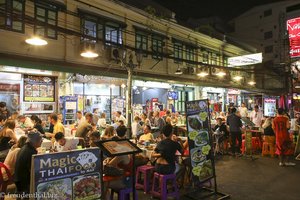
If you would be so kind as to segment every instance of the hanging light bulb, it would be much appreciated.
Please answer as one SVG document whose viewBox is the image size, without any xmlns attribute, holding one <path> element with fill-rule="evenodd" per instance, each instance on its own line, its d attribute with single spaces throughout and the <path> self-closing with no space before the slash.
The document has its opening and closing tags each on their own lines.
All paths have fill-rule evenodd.
<svg viewBox="0 0 300 200">
<path fill-rule="evenodd" d="M 180 67 L 178 65 L 178 67 L 175 73 L 177 75 L 179 75 L 183 74 L 183 73 Z"/>
<path fill-rule="evenodd" d="M 219 77 L 223 77 L 227 74 L 223 71 L 221 71 L 215 74 Z"/>
<path fill-rule="evenodd" d="M 123 89 L 127 86 L 123 83 L 121 86 Z"/>
<path fill-rule="evenodd" d="M 145 91 L 146 89 L 147 91 L 147 87 L 144 86 L 142 89 Z"/>
<path fill-rule="evenodd" d="M 86 50 L 86 51 L 81 52 L 81 54 L 79 54 L 83 57 L 90 58 L 95 58 L 99 56 L 99 54 L 95 52 L 90 50 Z"/>
<path fill-rule="evenodd" d="M 115 88 L 115 84 L 112 84 L 111 83 L 110 88 L 114 89 L 112 88 Z"/>
<path fill-rule="evenodd" d="M 253 81 L 249 81 L 248 84 L 252 86 L 256 84 L 257 83 Z"/>
<path fill-rule="evenodd" d="M 205 77 L 205 76 L 209 75 L 206 71 L 202 71 L 198 73 L 197 72 L 197 76 L 201 77 Z"/>
<path fill-rule="evenodd" d="M 240 81 L 243 77 L 238 75 L 233 78 L 233 79 L 237 81 Z"/>
<path fill-rule="evenodd" d="M 137 89 L 137 86 L 135 86 L 131 87 L 135 90 Z"/>
<path fill-rule="evenodd" d="M 43 46 L 48 44 L 49 43 L 45 40 L 39 37 L 35 36 L 32 37 L 27 39 L 24 41 L 28 44 L 36 46 Z"/>
</svg>

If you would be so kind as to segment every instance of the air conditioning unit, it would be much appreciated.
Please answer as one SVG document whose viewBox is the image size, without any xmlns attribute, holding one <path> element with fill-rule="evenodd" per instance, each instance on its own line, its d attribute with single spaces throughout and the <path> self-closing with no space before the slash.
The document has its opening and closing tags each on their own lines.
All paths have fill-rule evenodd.
<svg viewBox="0 0 300 200">
<path fill-rule="evenodd" d="M 186 73 L 184 74 L 195 75 L 197 74 L 196 66 L 195 65 L 187 64 L 186 63 L 185 71 Z"/>
</svg>

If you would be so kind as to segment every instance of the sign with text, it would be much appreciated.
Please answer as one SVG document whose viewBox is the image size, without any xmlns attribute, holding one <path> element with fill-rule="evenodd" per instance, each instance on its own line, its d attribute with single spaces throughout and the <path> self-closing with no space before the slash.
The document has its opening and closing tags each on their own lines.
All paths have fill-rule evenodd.
<svg viewBox="0 0 300 200">
<path fill-rule="evenodd" d="M 24 101 L 31 102 L 54 102 L 55 100 L 55 79 L 54 77 L 40 76 L 28 75 L 24 75 Z"/>
<path fill-rule="evenodd" d="M 257 64 L 262 62 L 262 53 L 258 53 L 254 54 L 245 55 L 241 56 L 233 57 L 228 58 L 228 65 L 229 67 L 238 66 L 250 65 Z"/>
<path fill-rule="evenodd" d="M 287 20 L 287 28 L 289 37 L 290 49 L 290 57 L 299 57 L 300 55 L 300 17 L 296 18 L 295 18 Z"/>
<path fill-rule="evenodd" d="M 271 117 L 275 117 L 276 115 L 276 99 L 274 98 L 264 98 L 264 116 Z"/>
<path fill-rule="evenodd" d="M 189 145 L 191 160 L 193 179 L 193 181 L 198 182 L 204 182 L 214 177 L 214 163 L 213 159 L 211 137 L 210 130 L 210 126 L 209 107 L 208 100 L 198 100 L 196 101 L 192 101 L 186 102 L 186 106 L 187 126 Z"/>
<path fill-rule="evenodd" d="M 71 199 L 76 200 L 92 200 L 100 199 L 101 195 L 100 178 L 100 158 L 99 160 L 100 151 L 97 147 L 88 149 L 64 152 L 57 153 L 43 154 L 33 156 L 32 161 L 32 167 L 31 172 L 32 176 L 31 181 L 31 192 L 34 193 L 48 195 L 56 194 L 55 199 L 60 199 L 67 200 Z"/>
</svg>

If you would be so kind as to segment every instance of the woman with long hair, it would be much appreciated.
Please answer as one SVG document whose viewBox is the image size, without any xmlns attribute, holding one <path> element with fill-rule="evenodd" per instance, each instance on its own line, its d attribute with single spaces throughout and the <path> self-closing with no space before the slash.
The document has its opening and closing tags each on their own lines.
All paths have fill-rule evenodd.
<svg viewBox="0 0 300 200">
<path fill-rule="evenodd" d="M 42 126 L 42 122 L 37 115 L 33 115 L 32 114 L 31 119 L 34 125 L 33 129 L 34 128 L 38 131 L 43 135 L 45 135 L 45 132 Z"/>
<path fill-rule="evenodd" d="M 17 143 L 17 139 L 16 135 L 14 131 L 16 125 L 14 120 L 7 120 L 5 123 L 3 128 L 0 133 L 0 151 L 8 149 L 10 149 L 10 142 Z"/>
<path fill-rule="evenodd" d="M 115 134 L 116 132 L 113 126 L 110 126 L 106 127 L 106 128 L 103 135 L 101 136 L 101 140 L 108 140 L 112 138 Z"/>
</svg>

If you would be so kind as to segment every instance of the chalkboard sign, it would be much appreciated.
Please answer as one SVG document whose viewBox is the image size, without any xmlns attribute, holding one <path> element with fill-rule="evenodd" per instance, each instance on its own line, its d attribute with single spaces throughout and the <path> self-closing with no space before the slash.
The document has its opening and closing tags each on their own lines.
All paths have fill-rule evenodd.
<svg viewBox="0 0 300 200">
<path fill-rule="evenodd" d="M 100 199 L 101 195 L 101 189 L 100 162 L 102 162 L 99 157 L 100 153 L 99 148 L 92 148 L 88 149 L 56 153 L 34 155 L 32 159 L 31 180 L 31 193 L 37 194 L 38 199 L 45 199 L 45 197 L 52 197 L 49 199 L 58 199 L 89 200 L 93 200 Z"/>
</svg>

